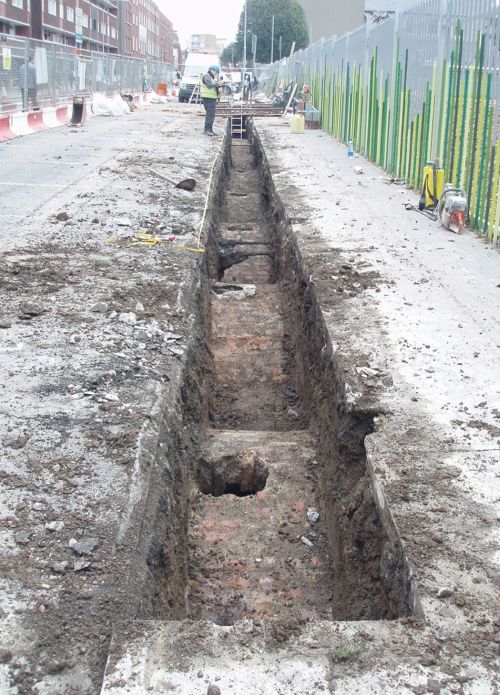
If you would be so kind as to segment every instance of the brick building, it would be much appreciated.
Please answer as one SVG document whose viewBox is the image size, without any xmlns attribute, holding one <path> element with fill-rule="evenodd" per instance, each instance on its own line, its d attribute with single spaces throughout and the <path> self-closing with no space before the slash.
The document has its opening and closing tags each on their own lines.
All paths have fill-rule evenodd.
<svg viewBox="0 0 500 695">
<path fill-rule="evenodd" d="M 79 47 L 86 50 L 114 53 L 118 53 L 118 0 L 0 0 L 0 33 L 26 37 Z"/>
<path fill-rule="evenodd" d="M 129 0 L 125 2 L 120 2 L 121 17 L 120 21 L 121 33 L 120 44 L 121 54 L 141 58 L 145 57 L 162 62 L 173 63 L 174 45 L 174 32 L 172 22 L 163 14 L 152 0 Z"/>
<path fill-rule="evenodd" d="M 0 0 L 0 34 L 10 34 L 25 37 L 29 36 L 30 32 L 30 21 L 29 0 Z"/>
<path fill-rule="evenodd" d="M 174 60 L 174 31 L 171 21 L 163 14 L 152 0 L 0 0 L 0 34 L 5 34 L 26 37 L 74 46 L 82 49 L 108 53 L 119 53 L 138 58 L 146 58 L 171 64 Z"/>
<path fill-rule="evenodd" d="M 174 30 L 173 37 L 173 64 L 176 69 L 183 63 L 182 57 L 182 51 L 179 37 L 177 32 Z"/>
</svg>

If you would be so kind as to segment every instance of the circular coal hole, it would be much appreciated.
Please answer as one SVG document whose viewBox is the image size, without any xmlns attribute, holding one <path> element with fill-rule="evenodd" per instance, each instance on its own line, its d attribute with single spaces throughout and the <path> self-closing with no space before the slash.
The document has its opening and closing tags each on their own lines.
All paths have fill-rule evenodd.
<svg viewBox="0 0 500 695">
<path fill-rule="evenodd" d="M 199 489 L 203 494 L 215 496 L 230 494 L 240 497 L 253 495 L 265 488 L 269 472 L 268 467 L 261 457 L 254 451 L 244 451 L 237 454 L 222 455 L 216 458 L 200 458 L 197 474 L 197 481 Z"/>
<path fill-rule="evenodd" d="M 221 626 L 233 626 L 235 622 L 233 618 L 225 616 L 220 616 L 215 618 L 214 618 L 212 622 L 216 625 Z"/>
<path fill-rule="evenodd" d="M 223 294 L 226 292 L 242 291 L 244 289 L 243 286 L 235 284 L 214 284 L 213 289 L 214 292 L 219 295 Z"/>
</svg>

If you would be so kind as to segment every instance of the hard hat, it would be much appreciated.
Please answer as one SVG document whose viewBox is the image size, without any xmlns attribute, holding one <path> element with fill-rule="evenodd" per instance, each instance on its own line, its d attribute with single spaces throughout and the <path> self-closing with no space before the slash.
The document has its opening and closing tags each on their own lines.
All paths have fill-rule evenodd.
<svg viewBox="0 0 500 695">
<path fill-rule="evenodd" d="M 216 72 L 220 72 L 220 67 L 217 65 L 212 65 L 208 67 L 209 72 L 211 70 Z"/>
</svg>

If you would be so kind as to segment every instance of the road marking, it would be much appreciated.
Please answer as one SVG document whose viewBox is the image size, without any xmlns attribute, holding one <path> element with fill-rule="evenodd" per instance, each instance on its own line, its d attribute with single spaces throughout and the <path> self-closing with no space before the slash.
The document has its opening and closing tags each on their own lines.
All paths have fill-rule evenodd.
<svg viewBox="0 0 500 695">
<path fill-rule="evenodd" d="M 82 166 L 84 165 L 77 160 L 45 161 L 31 161 L 23 160 L 23 165 L 50 165 L 73 164 L 78 164 Z"/>
<path fill-rule="evenodd" d="M 48 187 L 59 188 L 63 188 L 67 187 L 68 183 L 62 184 L 36 183 L 24 182 L 0 182 L 0 185 L 7 186 L 19 186 L 17 187 L 25 186 Z"/>
</svg>

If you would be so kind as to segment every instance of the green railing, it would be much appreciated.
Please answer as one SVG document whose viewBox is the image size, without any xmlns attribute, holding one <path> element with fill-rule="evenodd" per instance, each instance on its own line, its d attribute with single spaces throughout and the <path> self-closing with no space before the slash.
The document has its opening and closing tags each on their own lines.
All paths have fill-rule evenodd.
<svg viewBox="0 0 500 695">
<path fill-rule="evenodd" d="M 425 0 L 374 27 L 365 26 L 345 36 L 321 41 L 273 66 L 273 85 L 298 81 L 299 87 L 308 82 L 311 86 L 314 105 L 321 110 L 321 127 L 346 143 L 351 139 L 359 152 L 416 189 L 423 186 L 423 170 L 427 161 L 438 159 L 445 170 L 445 179 L 466 190 L 468 196 L 470 225 L 494 244 L 500 244 L 500 9 L 496 0 Z"/>
</svg>

